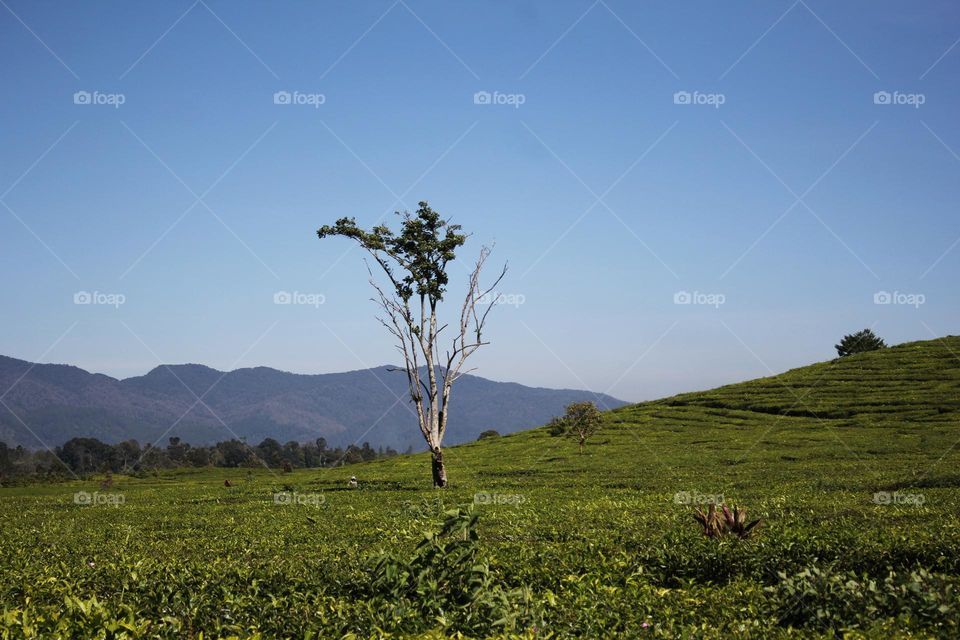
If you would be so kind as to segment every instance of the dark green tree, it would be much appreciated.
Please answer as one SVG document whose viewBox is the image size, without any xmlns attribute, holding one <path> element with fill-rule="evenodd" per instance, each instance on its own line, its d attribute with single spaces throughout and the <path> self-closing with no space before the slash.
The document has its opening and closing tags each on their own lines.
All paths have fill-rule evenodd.
<svg viewBox="0 0 960 640">
<path fill-rule="evenodd" d="M 261 443 L 256 446 L 256 455 L 269 467 L 277 467 L 281 465 L 283 461 L 283 448 L 281 444 L 273 438 L 267 437 Z"/>
<path fill-rule="evenodd" d="M 837 351 L 839 356 L 843 357 L 854 354 L 881 349 L 887 346 L 884 341 L 869 329 L 863 330 L 843 337 L 839 344 L 835 345 Z"/>
<path fill-rule="evenodd" d="M 482 335 L 487 317 L 494 305 L 482 306 L 506 273 L 506 265 L 489 288 L 482 289 L 479 283 L 480 273 L 491 250 L 484 246 L 469 278 L 469 286 L 461 311 L 452 328 L 452 344 L 444 353 L 438 340 L 449 325 L 438 322 L 438 311 L 449 281 L 447 267 L 456 257 L 456 251 L 468 238 L 459 225 L 450 223 L 422 200 L 415 214 L 402 213 L 400 230 L 396 233 L 385 225 L 378 225 L 367 231 L 357 226 L 354 218 L 341 218 L 333 225 L 325 225 L 317 231 L 318 237 L 341 236 L 355 241 L 371 255 L 389 280 L 389 287 L 377 283 L 369 266 L 370 282 L 377 292 L 376 300 L 384 314 L 377 319 L 397 339 L 396 347 L 404 358 L 410 399 L 416 410 L 420 430 L 432 453 L 433 486 L 443 488 L 448 484 L 443 460 L 442 441 L 447 427 L 452 384 L 462 374 L 461 369 L 466 359 L 480 347 L 488 343 L 483 341 Z"/>
</svg>

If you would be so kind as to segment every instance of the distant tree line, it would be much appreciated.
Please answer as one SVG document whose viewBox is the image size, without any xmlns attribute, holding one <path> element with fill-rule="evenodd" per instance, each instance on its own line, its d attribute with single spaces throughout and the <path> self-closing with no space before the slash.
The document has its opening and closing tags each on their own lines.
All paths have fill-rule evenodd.
<svg viewBox="0 0 960 640">
<path fill-rule="evenodd" d="M 253 446 L 237 439 L 226 440 L 209 446 L 192 446 L 172 436 L 165 448 L 148 444 L 142 447 L 135 439 L 111 445 L 94 438 L 80 437 L 74 438 L 55 448 L 53 452 L 45 450 L 32 451 L 19 446 L 12 448 L 0 440 L 0 480 L 26 476 L 55 477 L 72 473 L 79 476 L 92 473 L 137 473 L 155 469 L 185 467 L 218 467 L 229 468 L 266 466 L 274 469 L 314 468 L 338 466 L 398 455 L 397 451 L 390 447 L 373 449 L 368 442 L 355 446 L 329 448 L 324 437 L 309 443 L 292 441 L 282 444 L 271 437 Z"/>
</svg>

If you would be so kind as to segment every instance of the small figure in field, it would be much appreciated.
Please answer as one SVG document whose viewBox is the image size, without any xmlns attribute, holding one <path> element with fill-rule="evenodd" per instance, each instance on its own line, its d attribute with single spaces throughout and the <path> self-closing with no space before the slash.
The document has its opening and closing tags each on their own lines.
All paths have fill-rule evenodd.
<svg viewBox="0 0 960 640">
<path fill-rule="evenodd" d="M 111 488 L 113 484 L 113 480 L 111 472 L 108 471 L 104 479 L 100 482 L 100 486 L 101 490 L 105 490 Z"/>
<path fill-rule="evenodd" d="M 232 485 L 229 479 L 225 479 L 224 482 L 224 486 L 227 487 L 231 487 Z"/>
<path fill-rule="evenodd" d="M 350 480 L 348 482 L 349 487 L 352 488 L 357 488 L 358 486 L 358 482 L 356 476 L 351 476 Z"/>
</svg>

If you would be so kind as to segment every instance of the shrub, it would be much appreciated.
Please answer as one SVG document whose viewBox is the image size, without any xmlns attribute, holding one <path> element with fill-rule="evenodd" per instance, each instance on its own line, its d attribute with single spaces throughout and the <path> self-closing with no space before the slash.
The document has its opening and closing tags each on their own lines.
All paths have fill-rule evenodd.
<svg viewBox="0 0 960 640">
<path fill-rule="evenodd" d="M 928 627 L 957 630 L 958 601 L 955 582 L 941 576 L 919 569 L 908 573 L 890 571 L 882 581 L 854 573 L 809 567 L 794 576 L 780 573 L 781 583 L 766 590 L 776 597 L 781 624 L 799 627 L 812 627 L 837 630 L 869 627 L 879 619 L 894 618 Z"/>
<path fill-rule="evenodd" d="M 368 593 L 369 605 L 378 615 L 402 624 L 403 619 L 418 625 L 426 621 L 439 621 L 442 625 L 472 635 L 487 636 L 494 632 L 501 633 L 517 628 L 521 621 L 529 617 L 528 609 L 532 596 L 528 588 L 508 590 L 491 570 L 489 561 L 481 555 L 477 527 L 478 517 L 472 504 L 465 508 L 449 510 L 439 532 L 426 533 L 410 558 L 402 558 L 383 552 L 370 560 Z"/>
<path fill-rule="evenodd" d="M 865 329 L 850 335 L 845 335 L 835 347 L 840 357 L 843 357 L 854 354 L 881 349 L 887 346 L 884 341 L 869 329 Z"/>
<path fill-rule="evenodd" d="M 579 451 L 582 455 L 585 441 L 598 431 L 602 421 L 601 412 L 591 401 L 570 403 L 567 407 L 564 416 L 555 418 L 548 424 L 549 431 L 553 436 L 565 435 L 575 437 L 578 441 Z"/>
</svg>

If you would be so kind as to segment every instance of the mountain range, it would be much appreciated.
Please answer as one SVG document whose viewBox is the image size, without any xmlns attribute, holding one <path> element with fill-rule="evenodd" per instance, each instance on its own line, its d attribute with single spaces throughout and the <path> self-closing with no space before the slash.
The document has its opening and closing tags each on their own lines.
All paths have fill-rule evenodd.
<svg viewBox="0 0 960 640">
<path fill-rule="evenodd" d="M 118 379 L 62 364 L 37 364 L 0 355 L 0 441 L 29 448 L 58 445 L 74 437 L 95 437 L 109 444 L 133 438 L 142 443 L 165 443 L 172 435 L 192 444 L 207 444 L 237 437 L 256 443 L 267 437 L 304 442 L 323 437 L 331 447 L 368 441 L 373 446 L 420 449 L 423 444 L 413 409 L 406 395 L 406 376 L 391 365 L 340 373 L 309 375 L 289 373 L 266 367 L 247 368 L 224 372 L 197 364 L 161 365 L 142 376 Z M 446 444 L 470 441 L 488 428 L 507 433 L 543 424 L 563 412 L 566 404 L 590 399 L 604 410 L 627 404 L 610 396 L 586 391 L 537 388 L 464 374 L 454 386 Z"/>
</svg>

